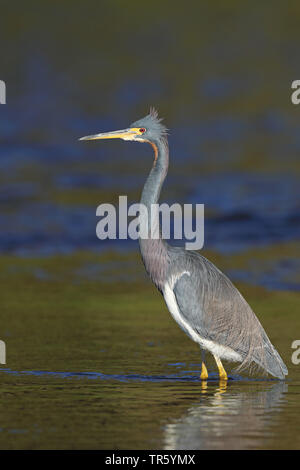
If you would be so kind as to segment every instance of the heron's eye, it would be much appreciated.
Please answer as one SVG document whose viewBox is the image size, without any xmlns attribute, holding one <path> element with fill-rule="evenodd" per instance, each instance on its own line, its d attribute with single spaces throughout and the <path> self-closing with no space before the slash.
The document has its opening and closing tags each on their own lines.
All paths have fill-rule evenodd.
<svg viewBox="0 0 300 470">
<path fill-rule="evenodd" d="M 142 134 L 146 132 L 146 129 L 145 128 L 140 128 L 139 130 L 141 134 L 142 132 Z"/>
</svg>

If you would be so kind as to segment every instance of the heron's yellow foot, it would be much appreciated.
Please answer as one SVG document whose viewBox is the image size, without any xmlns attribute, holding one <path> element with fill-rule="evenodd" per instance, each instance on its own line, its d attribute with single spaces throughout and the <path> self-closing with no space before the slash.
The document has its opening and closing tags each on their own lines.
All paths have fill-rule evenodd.
<svg viewBox="0 0 300 470">
<path fill-rule="evenodd" d="M 202 368 L 200 378 L 202 380 L 207 380 L 208 376 L 207 368 L 206 367 L 204 362 L 202 362 Z"/>
<path fill-rule="evenodd" d="M 220 359 L 216 356 L 214 356 L 218 367 L 219 372 L 219 376 L 220 380 L 228 380 L 228 377 L 226 372 L 224 368 Z"/>
</svg>

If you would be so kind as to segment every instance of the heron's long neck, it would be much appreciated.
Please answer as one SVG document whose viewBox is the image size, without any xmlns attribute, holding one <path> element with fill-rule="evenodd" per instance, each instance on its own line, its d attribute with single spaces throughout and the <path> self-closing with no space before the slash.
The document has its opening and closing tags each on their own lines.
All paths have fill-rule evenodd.
<svg viewBox="0 0 300 470">
<path fill-rule="evenodd" d="M 145 207 L 145 211 L 140 213 L 140 226 L 147 227 L 147 238 L 140 238 L 139 241 L 142 258 L 146 269 L 151 278 L 158 288 L 162 289 L 166 279 L 166 272 L 168 263 L 167 244 L 162 240 L 161 235 L 158 211 L 151 210 L 152 205 L 158 203 L 159 198 L 162 186 L 168 171 L 169 156 L 167 139 L 165 138 L 151 144 L 154 149 L 155 155 L 154 163 L 143 189 L 140 203 Z"/>
</svg>

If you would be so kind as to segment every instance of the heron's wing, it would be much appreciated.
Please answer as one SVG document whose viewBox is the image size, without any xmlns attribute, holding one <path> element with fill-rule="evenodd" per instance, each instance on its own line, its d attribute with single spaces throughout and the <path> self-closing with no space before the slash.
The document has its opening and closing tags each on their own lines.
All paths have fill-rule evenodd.
<svg viewBox="0 0 300 470">
<path fill-rule="evenodd" d="M 234 286 L 227 283 L 227 279 L 217 272 L 208 271 L 206 266 L 201 266 L 201 272 L 197 272 L 195 269 L 191 270 L 179 277 L 174 285 L 173 289 L 180 312 L 186 322 L 203 338 L 230 347 L 239 353 L 247 350 L 246 346 L 245 337 L 238 342 L 236 337 L 245 329 L 245 319 L 249 317 L 249 306 L 243 300 Z M 255 323 L 255 316 L 251 311 Z M 238 319 L 235 318 L 238 311 Z"/>
<path fill-rule="evenodd" d="M 287 374 L 287 370 L 282 360 L 270 341 L 262 326 L 252 310 L 240 293 L 226 276 L 205 258 L 195 253 L 195 255 L 189 254 L 185 264 L 185 270 L 190 274 L 185 274 L 179 277 L 173 288 L 180 313 L 189 324 L 201 337 L 230 348 L 241 356 L 242 360 L 241 367 L 246 367 L 254 362 L 275 376 L 282 377 Z"/>
</svg>

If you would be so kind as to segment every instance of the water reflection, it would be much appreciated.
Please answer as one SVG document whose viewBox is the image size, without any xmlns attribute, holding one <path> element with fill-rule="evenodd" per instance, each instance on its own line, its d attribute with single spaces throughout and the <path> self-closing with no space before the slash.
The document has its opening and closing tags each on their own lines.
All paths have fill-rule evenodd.
<svg viewBox="0 0 300 470">
<path fill-rule="evenodd" d="M 242 449 L 257 448 L 261 446 L 264 440 L 271 436 L 270 426 L 274 417 L 272 411 L 280 412 L 281 403 L 288 388 L 287 383 L 281 382 L 271 385 L 258 385 L 258 387 L 239 385 L 234 386 L 221 381 L 218 386 L 203 382 L 199 402 L 189 408 L 183 416 L 165 427 L 164 449 Z"/>
</svg>

